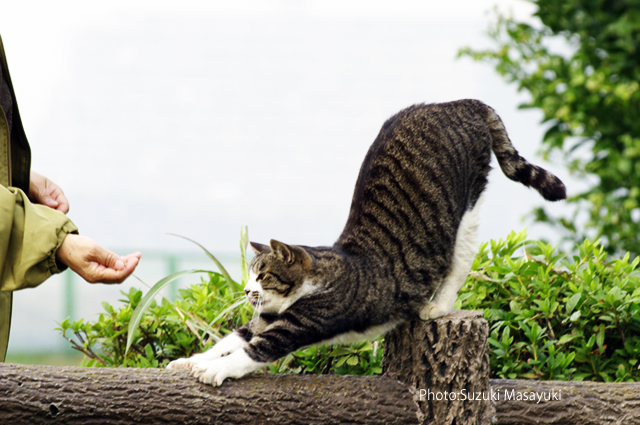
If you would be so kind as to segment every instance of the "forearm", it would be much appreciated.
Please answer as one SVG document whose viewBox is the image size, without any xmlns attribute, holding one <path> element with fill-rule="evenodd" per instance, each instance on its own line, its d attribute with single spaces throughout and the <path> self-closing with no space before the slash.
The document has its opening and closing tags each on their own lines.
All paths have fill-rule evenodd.
<svg viewBox="0 0 640 425">
<path fill-rule="evenodd" d="M 48 207 L 31 203 L 26 194 L 19 189 L 0 186 L 0 289 L 5 291 L 37 286 L 53 274 L 62 271 L 55 259 L 55 253 L 68 233 L 77 232 L 76 226 L 63 214 Z"/>
</svg>

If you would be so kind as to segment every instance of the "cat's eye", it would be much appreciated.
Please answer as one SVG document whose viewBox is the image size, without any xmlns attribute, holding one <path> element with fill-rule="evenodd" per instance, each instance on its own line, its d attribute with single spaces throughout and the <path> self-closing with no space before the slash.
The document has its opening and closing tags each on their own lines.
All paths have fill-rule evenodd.
<svg viewBox="0 0 640 425">
<path fill-rule="evenodd" d="M 256 279 L 258 281 L 262 281 L 264 279 L 265 275 L 265 273 L 262 273 L 258 275 Z"/>
</svg>

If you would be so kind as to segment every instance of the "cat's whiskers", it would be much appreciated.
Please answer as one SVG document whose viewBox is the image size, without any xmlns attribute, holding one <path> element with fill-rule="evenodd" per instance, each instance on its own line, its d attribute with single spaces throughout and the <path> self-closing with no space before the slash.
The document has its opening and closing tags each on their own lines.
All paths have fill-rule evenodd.
<svg viewBox="0 0 640 425">
<path fill-rule="evenodd" d="M 262 313 L 264 302 L 264 298 L 262 294 L 258 293 L 256 298 L 253 299 L 255 299 L 255 303 L 256 304 L 252 303 L 253 308 L 253 312 L 252 317 L 250 321 L 253 324 L 258 322 L 257 317 L 258 319 L 261 313 Z"/>
</svg>

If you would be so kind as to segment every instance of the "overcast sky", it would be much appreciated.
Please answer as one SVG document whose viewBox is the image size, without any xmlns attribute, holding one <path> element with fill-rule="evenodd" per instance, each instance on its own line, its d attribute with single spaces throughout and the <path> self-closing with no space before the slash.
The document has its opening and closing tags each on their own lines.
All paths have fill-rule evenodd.
<svg viewBox="0 0 640 425">
<path fill-rule="evenodd" d="M 354 185 L 363 157 L 387 117 L 412 104 L 476 98 L 494 107 L 501 116 L 516 148 L 528 159 L 557 173 L 567 184 L 570 195 L 579 189 L 563 169 L 544 162 L 536 155 L 544 129 L 541 112 L 516 110 L 526 96 L 499 78 L 490 66 L 455 57 L 462 46 L 489 47 L 485 32 L 492 17 L 493 6 L 527 20 L 535 9 L 529 2 L 517 0 L 411 1 L 182 1 L 103 1 L 2 1 L 0 28 L 22 117 L 33 152 L 33 168 L 61 185 L 71 203 L 70 217 L 86 235 L 119 252 L 134 250 L 147 251 L 194 251 L 187 242 L 165 235 L 173 232 L 196 240 L 217 253 L 237 253 L 240 226 L 248 224 L 251 240 L 266 243 L 272 238 L 303 245 L 330 245 L 338 238 L 348 215 Z M 480 239 L 485 241 L 525 227 L 522 216 L 544 201 L 537 193 L 507 179 L 498 169 L 494 169 L 482 213 Z M 531 236 L 557 240 L 547 227 L 530 227 Z M 560 212 L 563 206 L 555 204 L 549 210 Z"/>
</svg>

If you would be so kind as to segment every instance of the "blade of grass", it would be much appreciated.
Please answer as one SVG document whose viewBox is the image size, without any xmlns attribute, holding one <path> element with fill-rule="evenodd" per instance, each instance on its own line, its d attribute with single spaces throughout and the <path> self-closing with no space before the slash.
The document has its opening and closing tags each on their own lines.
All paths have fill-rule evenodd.
<svg viewBox="0 0 640 425">
<path fill-rule="evenodd" d="M 247 300 L 246 299 L 242 299 L 234 303 L 225 309 L 215 318 L 211 321 L 208 327 L 204 330 L 203 334 L 207 334 L 213 325 L 222 318 L 230 311 L 231 311 L 237 307 L 247 302 Z M 214 336 L 213 333 L 212 336 Z"/>
<path fill-rule="evenodd" d="M 184 275 L 198 273 L 208 273 L 208 271 L 195 269 L 193 270 L 189 270 L 177 272 L 165 277 L 156 283 L 142 299 L 132 314 L 128 329 L 127 345 L 126 346 L 125 355 L 126 355 L 133 341 L 134 335 L 140 323 L 142 316 L 155 297 L 166 285 Z"/>
<path fill-rule="evenodd" d="M 244 287 L 249 280 L 249 267 L 247 259 L 246 252 L 249 242 L 248 229 L 247 225 L 240 228 L 241 230 L 240 246 L 241 254 L 242 281 L 242 287 Z"/>
<path fill-rule="evenodd" d="M 190 241 L 195 244 L 201 248 L 206 254 L 216 265 L 219 269 L 221 273 L 225 278 L 225 279 L 231 286 L 235 290 L 239 292 L 244 288 L 238 283 L 234 280 L 231 277 L 227 271 L 219 261 L 203 246 L 197 242 L 193 240 L 183 236 L 171 233 L 168 234 L 174 236 Z"/>
</svg>

